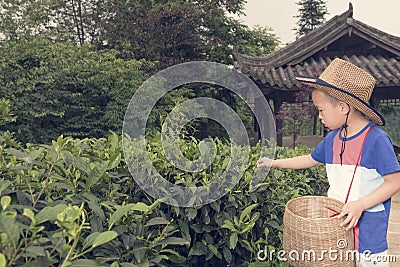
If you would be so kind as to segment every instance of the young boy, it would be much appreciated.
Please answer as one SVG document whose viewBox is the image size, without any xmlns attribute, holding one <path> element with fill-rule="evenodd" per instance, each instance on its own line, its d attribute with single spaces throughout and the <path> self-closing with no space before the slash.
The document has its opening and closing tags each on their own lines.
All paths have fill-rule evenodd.
<svg viewBox="0 0 400 267">
<path fill-rule="evenodd" d="M 375 86 L 375 79 L 367 72 L 347 61 L 339 59 L 334 59 L 318 78 L 301 76 L 295 77 L 300 83 L 312 88 L 312 100 L 319 112 L 319 118 L 325 126 L 332 130 L 310 154 L 298 157 L 273 160 L 266 158 L 261 158 L 257 163 L 259 167 L 284 168 L 299 169 L 312 167 L 320 163 L 325 163 L 329 184 L 328 196 L 346 203 L 338 217 L 343 219 L 341 225 L 348 230 L 354 229 L 356 249 L 361 254 L 361 260 L 357 262 L 357 266 L 390 266 L 381 261 L 378 255 L 386 255 L 388 247 L 386 238 L 391 201 L 391 197 L 400 190 L 400 167 L 393 149 L 392 143 L 389 137 L 378 125 L 385 125 L 384 119 L 368 102 Z M 368 252 L 373 254 L 368 258 Z"/>
</svg>

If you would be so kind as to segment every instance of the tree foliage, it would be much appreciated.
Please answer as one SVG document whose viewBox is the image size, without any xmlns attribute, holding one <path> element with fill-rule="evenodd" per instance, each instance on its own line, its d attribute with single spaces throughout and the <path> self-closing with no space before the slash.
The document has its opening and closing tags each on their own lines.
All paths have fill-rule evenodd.
<svg viewBox="0 0 400 267">
<path fill-rule="evenodd" d="M 135 1 L 127 2 L 113 1 L 114 14 L 109 18 L 109 22 L 105 24 L 102 43 L 120 50 L 124 57 L 145 58 L 159 63 L 161 68 L 186 61 L 199 60 L 217 61 L 221 63 L 232 63 L 232 46 L 244 44 L 255 47 L 260 46 L 264 53 L 270 52 L 276 48 L 279 43 L 277 38 L 268 28 L 252 30 L 226 14 L 241 14 L 244 0 L 220 1 L 193 1 L 171 0 L 169 1 Z"/>
<path fill-rule="evenodd" d="M 147 77 L 147 74 L 141 69 L 146 65 L 145 61 L 116 59 L 116 51 L 108 50 L 97 51 L 93 46 L 85 45 L 79 47 L 71 43 L 62 43 L 52 44 L 45 40 L 39 40 L 34 42 L 4 43 L 0 50 L 0 94 L 10 101 L 13 111 L 17 118 L 15 122 L 11 122 L 0 127 L 15 132 L 18 139 L 24 142 L 48 142 L 61 134 L 77 136 L 102 136 L 110 130 L 116 130 L 121 129 L 123 116 L 130 99 L 134 92 Z"/>
<path fill-rule="evenodd" d="M 278 38 L 273 33 L 272 29 L 257 25 L 245 32 L 245 33 L 238 43 L 239 51 L 244 54 L 256 57 L 264 56 L 272 52 L 278 46 L 280 42 Z"/>
<path fill-rule="evenodd" d="M 10 108 L 10 101 L 4 98 L 0 98 L 0 126 L 5 124 L 11 122 L 15 121 L 16 118 L 14 117 Z"/>
<path fill-rule="evenodd" d="M 386 122 L 385 126 L 381 126 L 390 136 L 393 142 L 394 143 L 398 145 L 400 144 L 400 130 L 399 132 L 400 118 L 399 116 L 400 112 L 400 106 L 397 104 L 391 103 L 393 104 L 387 103 L 382 103 L 378 106 L 378 110 L 384 117 Z"/>
<path fill-rule="evenodd" d="M 72 41 L 78 44 L 93 43 L 98 39 L 99 30 L 102 28 L 101 23 L 102 19 L 107 16 L 106 10 L 106 5 L 102 1 L 94 0 L 19 0 L 7 0 L 0 2 L 2 16 L 0 22 L 0 27 L 3 41 L 25 41 L 34 39 L 39 35 L 55 41 Z"/>
<path fill-rule="evenodd" d="M 326 1 L 322 0 L 301 0 L 295 3 L 299 6 L 298 14 L 294 17 L 298 19 L 296 33 L 298 37 L 302 36 L 315 29 L 320 25 L 325 22 L 325 17 L 328 13 L 326 6 Z"/>
<path fill-rule="evenodd" d="M 100 1 L 62 0 L 53 1 L 39 0 L 1 1 L 2 15 L 0 19 L 0 31 L 2 40 L 0 67 L 0 91 L 2 96 L 9 99 L 18 121 L 4 125 L 2 129 L 9 129 L 16 132 L 16 136 L 23 142 L 47 142 L 61 134 L 77 136 L 101 136 L 111 130 L 120 131 L 125 109 L 134 92 L 147 77 L 159 69 L 185 61 L 206 60 L 229 64 L 233 63 L 232 49 L 237 45 L 242 52 L 252 55 L 260 55 L 268 53 L 276 48 L 279 42 L 270 29 L 259 27 L 251 29 L 232 18 L 227 14 L 242 14 L 244 0 L 195 1 L 191 0 L 155 0 L 151 1 L 133 0 L 129 1 L 113 0 Z M 238 98 L 233 97 L 226 91 L 217 91 L 209 86 L 198 86 L 198 88 L 183 89 L 165 97 L 151 119 L 152 126 L 160 123 L 165 112 L 172 109 L 173 105 L 191 97 L 202 95 L 227 100 L 227 104 L 233 107 L 238 105 Z M 242 110 L 238 111 L 241 116 L 246 116 Z"/>
<path fill-rule="evenodd" d="M 317 114 L 316 110 L 310 99 L 309 93 L 304 90 L 296 94 L 295 103 L 288 103 L 286 102 L 282 103 L 281 107 L 277 116 L 280 119 L 284 122 L 284 127 L 282 127 L 283 134 L 287 135 L 291 135 L 293 139 L 293 149 L 296 145 L 296 140 L 304 126 L 308 124 L 312 118 L 316 116 Z"/>
<path fill-rule="evenodd" d="M 116 0 L 101 1 L 97 0 L 66 0 L 48 1 L 24 0 L 22 5 L 19 1 L 10 0 L 2 2 L 1 6 L 3 15 L 0 24 L 0 30 L 4 41 L 13 41 L 30 40 L 38 35 L 42 35 L 54 41 L 71 41 L 81 45 L 86 44 L 95 44 L 99 49 L 108 48 L 114 48 L 121 52 L 119 56 L 125 59 L 144 59 L 158 63 L 160 68 L 187 61 L 196 60 L 217 61 L 221 63 L 233 63 L 232 52 L 233 47 L 237 45 L 245 45 L 252 54 L 254 49 L 265 54 L 274 50 L 279 43 L 278 39 L 269 28 L 259 28 L 252 29 L 232 18 L 229 14 L 243 14 L 244 0 L 197 1 L 193 0 L 155 0 L 151 1 L 135 0 L 128 1 Z"/>
</svg>

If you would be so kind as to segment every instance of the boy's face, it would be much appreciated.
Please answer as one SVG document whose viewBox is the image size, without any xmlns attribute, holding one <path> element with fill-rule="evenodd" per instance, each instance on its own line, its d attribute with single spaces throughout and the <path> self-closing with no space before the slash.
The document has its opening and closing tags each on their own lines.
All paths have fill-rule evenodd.
<svg viewBox="0 0 400 267">
<path fill-rule="evenodd" d="M 326 96 L 326 94 L 318 90 L 314 90 L 312 93 L 312 99 L 313 103 L 318 110 L 319 114 L 319 118 L 324 125 L 326 127 L 332 130 L 340 128 L 344 124 L 345 120 L 345 115 L 343 112 L 343 108 L 339 101 L 335 103 Z"/>
</svg>

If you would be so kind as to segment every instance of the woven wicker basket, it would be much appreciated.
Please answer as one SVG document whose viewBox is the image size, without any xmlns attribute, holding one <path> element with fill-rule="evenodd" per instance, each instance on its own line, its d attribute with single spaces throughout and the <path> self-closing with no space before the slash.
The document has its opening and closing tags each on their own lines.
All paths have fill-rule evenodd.
<svg viewBox="0 0 400 267">
<path fill-rule="evenodd" d="M 344 267 L 351 267 L 355 266 L 354 253 L 354 238 L 353 231 L 346 231 L 340 224 L 340 219 L 331 216 L 342 209 L 343 203 L 335 199 L 321 196 L 305 196 L 290 200 L 286 205 L 284 217 L 284 227 L 283 242 L 285 253 L 285 257 L 292 266 L 301 267 L 305 266 L 310 267 L 316 266 L 321 267 L 330 266 L 335 267 L 339 266 Z"/>
</svg>

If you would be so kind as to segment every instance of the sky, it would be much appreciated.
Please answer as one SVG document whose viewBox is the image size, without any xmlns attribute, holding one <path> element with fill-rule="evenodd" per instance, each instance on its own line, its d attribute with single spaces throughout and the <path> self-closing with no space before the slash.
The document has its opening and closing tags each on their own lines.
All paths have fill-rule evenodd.
<svg viewBox="0 0 400 267">
<path fill-rule="evenodd" d="M 294 41 L 295 37 L 295 31 L 293 30 L 296 26 L 297 19 L 293 17 L 297 15 L 299 6 L 295 3 L 300 0 L 248 0 L 245 7 L 246 17 L 242 16 L 238 19 L 250 26 L 259 25 L 272 28 L 272 31 L 279 37 L 283 44 Z M 400 9 L 400 0 L 394 0 L 325 0 L 329 15 L 325 16 L 327 21 L 334 16 L 339 15 L 348 10 L 350 1 L 353 5 L 353 18 L 385 32 L 400 37 L 400 21 L 399 17 Z"/>
</svg>

